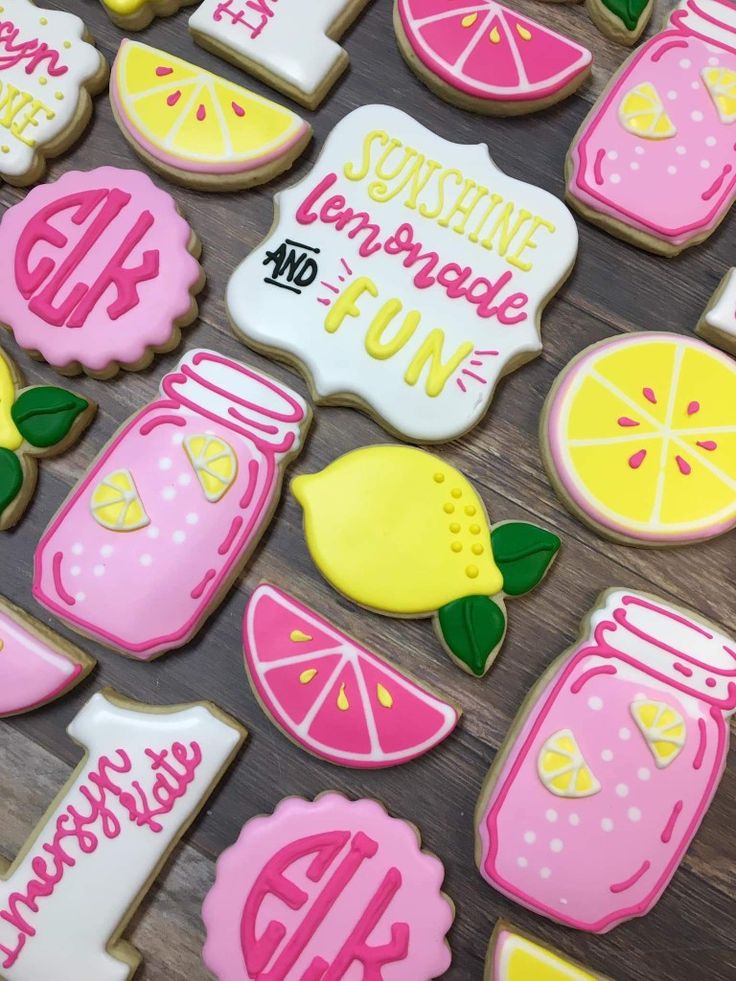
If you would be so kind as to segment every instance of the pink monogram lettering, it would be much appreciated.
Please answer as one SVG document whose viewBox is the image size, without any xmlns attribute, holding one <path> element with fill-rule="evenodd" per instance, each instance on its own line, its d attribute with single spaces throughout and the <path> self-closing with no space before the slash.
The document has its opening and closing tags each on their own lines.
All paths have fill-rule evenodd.
<svg viewBox="0 0 736 981">
<path fill-rule="evenodd" d="M 214 11 L 213 19 L 219 22 L 227 15 L 234 25 L 241 25 L 250 31 L 250 38 L 255 39 L 260 36 L 265 27 L 274 16 L 272 5 L 276 4 L 279 0 L 245 0 L 245 3 L 240 5 L 237 11 L 233 10 L 233 0 L 223 0 Z M 252 19 L 253 14 L 260 18 L 257 22 Z"/>
<path fill-rule="evenodd" d="M 336 830 L 304 837 L 283 847 L 265 865 L 246 899 L 241 920 L 241 946 L 249 976 L 256 977 L 267 976 L 272 981 L 284 981 L 322 924 L 332 912 L 340 897 L 365 862 L 376 856 L 379 844 L 365 833 Z M 390 941 L 380 946 L 369 946 L 368 939 L 402 884 L 401 872 L 394 866 L 388 870 L 331 964 L 321 956 L 314 956 L 301 981 L 339 981 L 355 961 L 364 966 L 364 978 L 380 981 L 382 966 L 402 960 L 407 956 L 409 943 L 409 925 L 403 922 L 392 923 Z M 313 856 L 305 874 L 311 882 L 320 883 L 343 852 L 343 857 L 299 924 L 288 938 L 286 925 L 273 919 L 257 937 L 256 928 L 258 914 L 267 897 L 275 897 L 292 910 L 302 910 L 309 898 L 308 894 L 285 874 L 302 859 Z"/>
<path fill-rule="evenodd" d="M 14 25 L 12 21 L 1 21 L 0 26 L 0 72 L 25 62 L 25 73 L 30 75 L 46 61 L 45 73 L 53 77 L 63 76 L 68 70 L 68 66 L 60 64 L 60 54 L 45 42 L 41 42 L 36 38 L 25 41 L 17 41 L 20 29 Z"/>
<path fill-rule="evenodd" d="M 107 291 L 112 288 L 116 295 L 106 308 L 107 315 L 114 321 L 140 303 L 139 284 L 157 277 L 159 269 L 159 250 L 145 250 L 138 265 L 126 267 L 125 263 L 153 225 L 154 219 L 150 211 L 144 209 L 134 216 L 126 210 L 132 196 L 123 190 L 102 188 L 70 194 L 45 206 L 27 224 L 18 241 L 14 263 L 16 284 L 23 297 L 29 301 L 29 310 L 53 327 L 81 328 Z M 101 256 L 102 267 L 91 285 L 80 281 L 68 288 L 69 281 L 80 265 L 93 251 L 102 237 L 114 224 L 119 230 L 119 244 L 107 261 Z M 60 225 L 82 226 L 89 222 L 81 237 L 64 257 L 62 252 L 69 244 L 72 228 L 67 232 L 51 223 L 56 217 Z M 57 252 L 55 257 L 44 253 L 32 267 L 32 254 L 44 243 Z"/>
</svg>

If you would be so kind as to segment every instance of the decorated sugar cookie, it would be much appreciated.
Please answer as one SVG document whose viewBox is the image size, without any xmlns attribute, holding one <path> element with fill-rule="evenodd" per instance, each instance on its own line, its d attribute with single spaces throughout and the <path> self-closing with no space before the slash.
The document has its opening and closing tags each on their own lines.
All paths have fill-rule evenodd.
<svg viewBox="0 0 736 981">
<path fill-rule="evenodd" d="M 459 146 L 437 136 L 395 107 L 368 105 L 349 114 L 331 134 L 313 171 L 300 183 L 275 197 L 276 220 L 269 237 L 236 268 L 228 287 L 226 304 L 237 332 L 248 345 L 300 367 L 308 377 L 316 402 L 361 407 L 397 436 L 422 443 L 454 439 L 476 425 L 488 409 L 498 379 L 540 352 L 540 320 L 545 303 L 569 273 L 577 251 L 577 230 L 566 207 L 545 191 L 505 176 L 492 162 L 484 146 Z"/>
<path fill-rule="evenodd" d="M 246 669 L 254 692 L 269 717 L 293 741 L 316 756 L 337 764 L 357 768 L 379 768 L 405 763 L 433 749 L 453 731 L 459 719 L 460 711 L 363 647 L 288 594 L 269 584 L 260 584 L 253 593 L 246 608 L 243 627 Z"/>
<path fill-rule="evenodd" d="M 144 896 L 160 868 L 216 786 L 246 737 L 245 730 L 233 719 L 208 702 L 161 708 L 133 702 L 108 689 L 94 695 L 75 717 L 66 731 L 86 754 L 0 883 L 0 968 L 5 981 L 82 981 L 126 981 L 134 975 L 141 959 L 134 946 L 120 938 L 122 929 Z"/>
<path fill-rule="evenodd" d="M 437 456 L 415 448 L 390 444 L 360 448 L 341 456 L 320 473 L 295 478 L 290 486 L 304 510 L 305 537 L 312 557 L 325 578 L 343 594 L 375 612 L 408 617 L 433 617 L 436 631 L 449 655 L 466 671 L 479 677 L 486 673 L 502 645 L 506 630 L 505 599 L 529 593 L 545 576 L 560 547 L 560 540 L 548 531 L 525 522 L 504 522 L 490 527 L 483 503 L 467 479 Z"/>
<path fill-rule="evenodd" d="M 171 350 L 180 342 L 180 330 L 197 316 L 195 296 L 204 286 L 204 273 L 197 260 L 200 253 L 199 239 L 179 212 L 174 199 L 139 171 L 104 167 L 86 172 L 68 172 L 55 182 L 40 185 L 5 213 L 0 224 L 0 247 L 12 270 L 0 294 L 0 322 L 9 328 L 20 346 L 41 357 L 63 374 L 87 373 L 98 378 L 111 378 L 121 366 L 134 371 L 146 367 L 157 353 Z"/>
<path fill-rule="evenodd" d="M 180 8 L 194 4 L 198 0 L 99 0 L 113 22 L 122 29 L 133 31 L 141 30 L 148 26 L 155 17 L 165 17 L 177 13 Z"/>
<path fill-rule="evenodd" d="M 682 0 L 663 31 L 640 46 L 615 76 L 586 119 L 573 142 L 566 164 L 568 200 L 589 220 L 649 251 L 671 256 L 705 240 L 727 215 L 736 194 L 736 168 L 733 149 L 736 129 L 736 7 L 727 0 Z"/>
<path fill-rule="evenodd" d="M 110 91 L 114 114 L 123 134 L 146 163 L 169 178 L 198 189 L 219 191 L 249 187 L 269 180 L 290 167 L 309 141 L 312 128 L 292 111 L 183 60 L 136 41 L 123 40 L 112 70 Z"/>
<path fill-rule="evenodd" d="M 736 269 L 731 269 L 723 278 L 707 307 L 697 327 L 697 334 L 726 351 L 736 355 Z"/>
<path fill-rule="evenodd" d="M 34 596 L 75 630 L 131 657 L 146 660 L 189 642 L 224 596 L 258 542 L 279 500 L 282 469 L 299 451 L 310 420 L 310 409 L 298 395 L 262 374 L 212 351 L 191 350 L 182 358 L 176 370 L 163 376 L 159 395 L 124 423 L 59 510 L 39 542 L 35 557 Z"/>
<path fill-rule="evenodd" d="M 487 954 L 484 981 L 608 981 L 601 974 L 593 973 L 554 950 L 499 920 L 494 930 Z"/>
<path fill-rule="evenodd" d="M 418 829 L 402 820 L 390 817 L 378 802 L 366 799 L 352 801 L 334 792 L 326 792 L 312 802 L 295 797 L 283 799 L 272 815 L 255 817 L 245 825 L 237 842 L 222 854 L 217 863 L 216 882 L 204 901 L 203 916 L 207 935 L 204 952 L 205 965 L 219 981 L 248 981 L 255 978 L 370 978 L 385 981 L 429 981 L 444 974 L 452 960 L 445 937 L 454 919 L 454 907 L 442 890 L 444 867 L 438 858 L 422 850 Z"/>
<path fill-rule="evenodd" d="M 96 412 L 97 404 L 56 386 L 37 386 L 25 387 L 20 371 L 7 355 L 0 349 L 0 531 L 14 526 L 26 510 L 35 490 L 39 459 L 57 455 L 73 445 L 91 422 Z"/>
<path fill-rule="evenodd" d="M 532 910 L 574 928 L 601 933 L 632 917 L 644 915 L 653 907 L 677 869 L 715 793 L 726 762 L 729 737 L 728 719 L 736 708 L 736 642 L 696 615 L 644 594 L 614 588 L 603 594 L 585 621 L 578 641 L 551 666 L 529 695 L 484 784 L 476 812 L 476 857 L 482 876 L 499 891 Z"/>
<path fill-rule="evenodd" d="M 401 52 L 411 68 L 434 92 L 451 103 L 479 112 L 512 115 L 534 111 L 560 101 L 577 89 L 590 74 L 592 55 L 588 50 L 554 31 L 492 0 L 395 0 L 394 23 Z"/>
<path fill-rule="evenodd" d="M 310 109 L 316 109 L 349 65 L 348 55 L 337 42 L 369 0 L 321 0 L 317 3 L 309 3 L 304 0 L 203 0 L 188 22 L 196 42 L 265 82 Z"/>
<path fill-rule="evenodd" d="M 35 182 L 44 174 L 47 158 L 61 154 L 73 144 L 88 125 L 92 110 L 91 96 L 103 89 L 107 80 L 107 62 L 95 47 L 83 22 L 73 14 L 38 7 L 29 0 L 10 0 L 0 7 L 0 174 L 0 178 L 14 185 L 24 186 Z"/>
<path fill-rule="evenodd" d="M 87 676 L 95 665 L 95 660 L 4 598 L 0 597 L 0 718 L 21 714 L 45 704 L 63 695 Z"/>
<path fill-rule="evenodd" d="M 651 18 L 654 5 L 653 0 L 586 0 L 586 9 L 592 21 L 605 36 L 621 44 L 629 46 L 636 43 L 647 26 Z"/>
<path fill-rule="evenodd" d="M 554 487 L 567 506 L 600 534 L 624 543 L 653 546 L 676 545 L 713 537 L 736 527 L 736 362 L 696 339 L 675 334 L 648 332 L 616 336 L 585 349 L 561 372 L 546 401 L 540 431 L 543 458 Z"/>
</svg>

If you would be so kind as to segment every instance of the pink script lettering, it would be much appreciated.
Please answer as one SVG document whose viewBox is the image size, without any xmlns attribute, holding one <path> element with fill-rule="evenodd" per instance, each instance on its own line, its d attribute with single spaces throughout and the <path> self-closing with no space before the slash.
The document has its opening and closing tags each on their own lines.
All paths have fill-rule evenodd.
<svg viewBox="0 0 736 981">
<path fill-rule="evenodd" d="M 46 61 L 46 73 L 53 77 L 59 77 L 68 72 L 68 66 L 60 65 L 60 53 L 36 38 L 24 41 L 18 41 L 20 29 L 14 25 L 12 21 L 1 21 L 0 26 L 0 72 L 25 62 L 25 73 L 30 75 Z"/>
<path fill-rule="evenodd" d="M 250 38 L 254 40 L 259 37 L 270 20 L 274 17 L 275 13 L 272 7 L 279 0 L 246 0 L 240 3 L 237 10 L 233 9 L 233 3 L 238 0 L 223 0 L 214 11 L 213 19 L 218 22 L 228 15 L 233 25 L 241 25 L 250 31 Z M 257 22 L 253 20 L 253 14 L 260 18 Z"/>
</svg>

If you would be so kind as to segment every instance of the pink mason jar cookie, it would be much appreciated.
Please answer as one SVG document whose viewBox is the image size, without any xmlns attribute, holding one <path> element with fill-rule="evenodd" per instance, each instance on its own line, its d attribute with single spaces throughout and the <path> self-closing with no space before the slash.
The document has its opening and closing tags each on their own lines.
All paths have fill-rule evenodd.
<svg viewBox="0 0 736 981">
<path fill-rule="evenodd" d="M 188 351 L 175 371 L 163 377 L 159 397 L 124 424 L 56 515 L 40 541 L 35 558 L 34 596 L 78 631 L 128 655 L 146 660 L 186 643 L 201 626 L 209 611 L 219 602 L 258 541 L 279 499 L 282 468 L 299 451 L 311 415 L 304 400 L 268 377 L 211 351 Z"/>
<path fill-rule="evenodd" d="M 582 639 L 556 662 L 531 695 L 487 782 L 476 812 L 477 854 L 481 874 L 498 890 L 527 907 L 571 927 L 601 933 L 630 918 L 648 913 L 674 874 L 713 797 L 725 765 L 728 746 L 728 718 L 736 708 L 736 643 L 702 620 L 645 595 L 611 589 L 589 617 Z"/>
<path fill-rule="evenodd" d="M 666 29 L 639 47 L 600 98 L 575 139 L 568 160 L 568 197 L 586 216 L 654 251 L 672 254 L 706 239 L 730 210 L 736 191 L 736 6 L 727 0 L 685 0 L 672 14 Z"/>
</svg>

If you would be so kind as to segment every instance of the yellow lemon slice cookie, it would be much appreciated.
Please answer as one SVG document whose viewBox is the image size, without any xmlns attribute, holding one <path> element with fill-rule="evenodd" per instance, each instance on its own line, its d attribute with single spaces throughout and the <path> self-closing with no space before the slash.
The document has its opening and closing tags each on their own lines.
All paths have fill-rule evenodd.
<svg viewBox="0 0 736 981">
<path fill-rule="evenodd" d="M 674 761 L 684 747 L 686 739 L 686 725 L 681 713 L 663 701 L 640 700 L 633 703 L 631 707 L 631 713 L 637 725 L 647 742 L 658 768 L 664 768 Z"/>
<path fill-rule="evenodd" d="M 484 981 L 606 981 L 600 975 L 592 973 L 572 962 L 562 955 L 518 932 L 504 923 L 499 921 L 492 938 L 488 951 Z"/>
<path fill-rule="evenodd" d="M 220 500 L 235 481 L 237 474 L 237 458 L 233 449 L 226 441 L 214 436 L 202 434 L 186 438 L 183 444 L 185 451 L 208 501 L 214 503 Z"/>
<path fill-rule="evenodd" d="M 563 370 L 549 395 L 542 418 L 541 437 L 545 462 L 555 487 L 567 505 L 600 533 L 615 540 L 653 546 L 703 540 L 723 533 L 736 526 L 736 362 L 693 337 L 651 332 L 613 338 L 586 349 Z"/>
<path fill-rule="evenodd" d="M 183 183 L 203 189 L 242 188 L 261 183 L 288 169 L 306 145 L 312 132 L 310 126 L 292 111 L 183 60 L 136 41 L 123 40 L 112 70 L 110 91 L 115 117 L 124 135 L 139 154 L 150 166 Z"/>
<path fill-rule="evenodd" d="M 661 98 L 654 85 L 645 82 L 634 87 L 623 97 L 619 110 L 619 118 L 625 129 L 647 139 L 657 140 L 673 137 L 677 131 L 675 126 L 665 110 Z"/>
<path fill-rule="evenodd" d="M 132 531 L 147 526 L 150 520 L 144 508 L 131 473 L 126 468 L 111 472 L 94 487 L 90 502 L 91 512 L 97 522 L 105 528 L 115 531 Z"/>
</svg>

